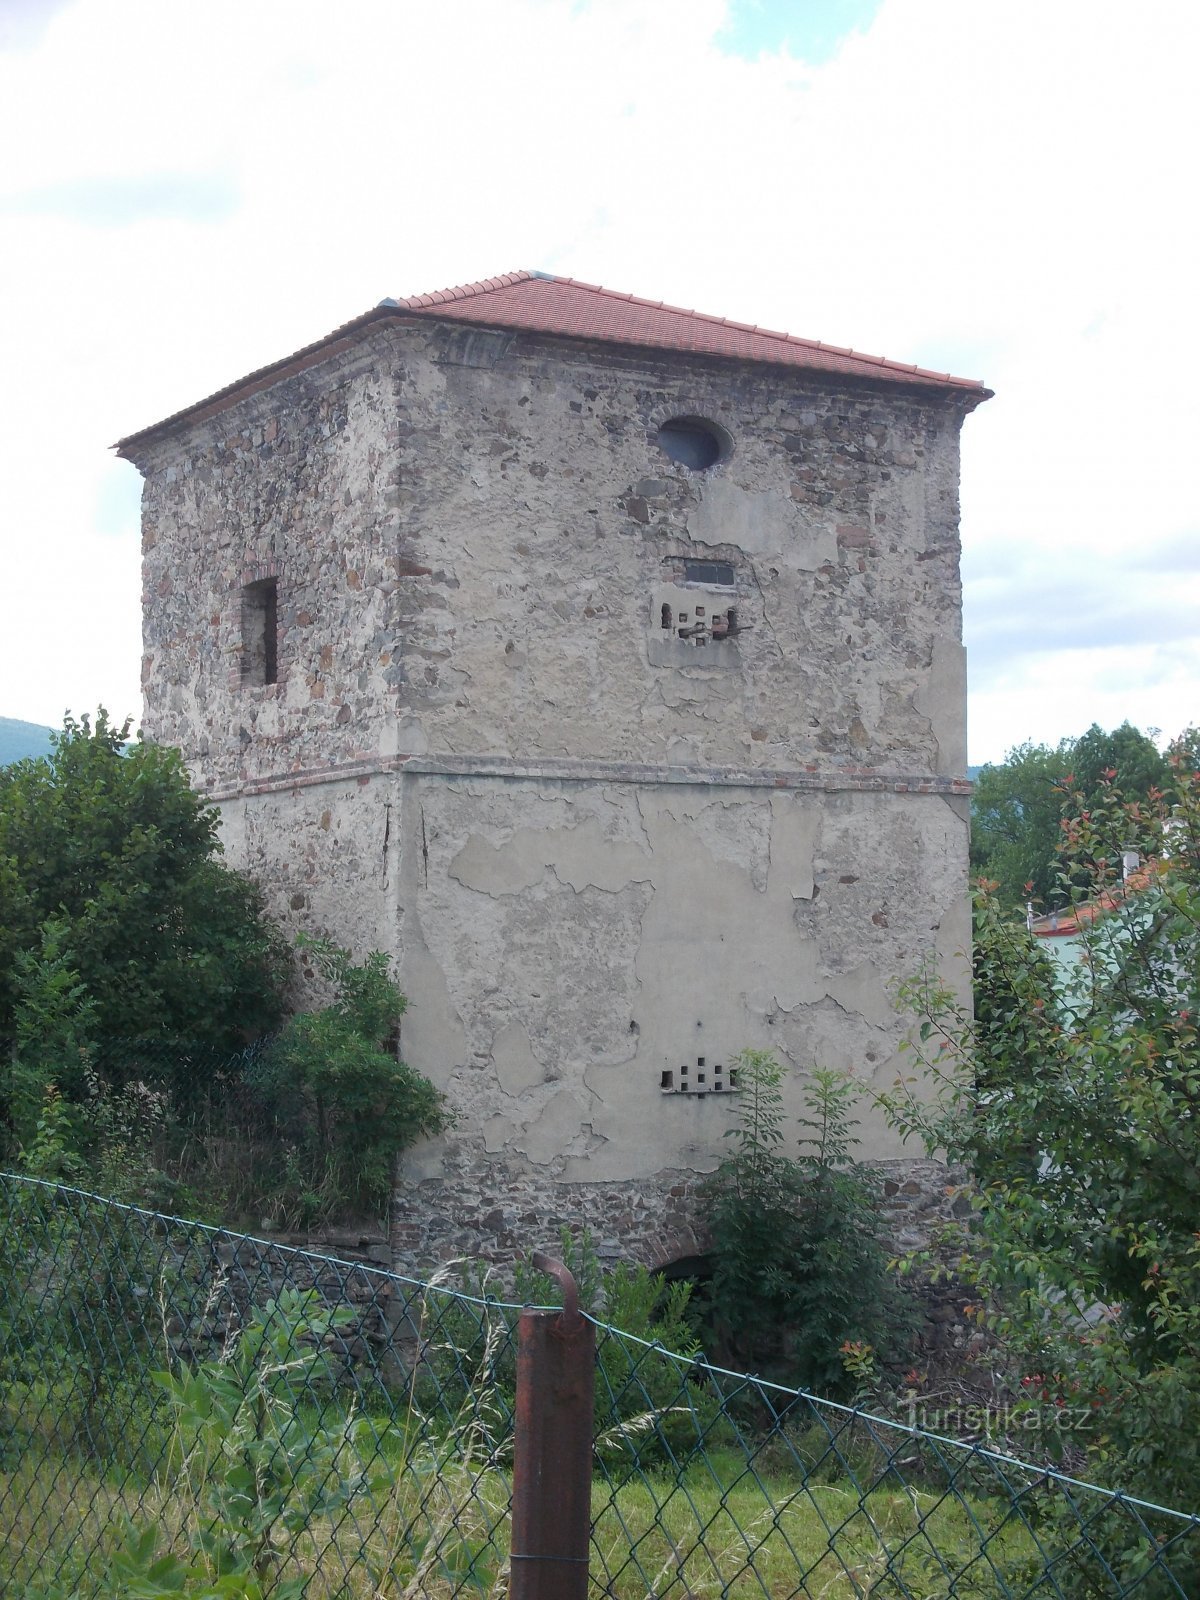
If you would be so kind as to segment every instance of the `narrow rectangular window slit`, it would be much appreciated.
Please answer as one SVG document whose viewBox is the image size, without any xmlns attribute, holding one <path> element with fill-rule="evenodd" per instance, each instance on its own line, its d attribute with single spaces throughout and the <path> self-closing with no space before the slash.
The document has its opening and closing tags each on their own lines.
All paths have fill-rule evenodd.
<svg viewBox="0 0 1200 1600">
<path fill-rule="evenodd" d="M 267 685 L 276 683 L 278 678 L 278 626 L 277 579 L 269 578 L 245 585 L 242 590 L 241 607 L 242 642 L 242 679 L 246 685 Z"/>
</svg>

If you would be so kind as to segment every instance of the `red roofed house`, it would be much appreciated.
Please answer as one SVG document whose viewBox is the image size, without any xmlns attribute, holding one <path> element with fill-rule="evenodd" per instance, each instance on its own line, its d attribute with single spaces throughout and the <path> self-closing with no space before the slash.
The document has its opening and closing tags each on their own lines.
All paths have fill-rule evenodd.
<svg viewBox="0 0 1200 1600">
<path fill-rule="evenodd" d="M 720 1157 L 737 1086 L 730 1062 L 743 1046 L 772 1047 L 793 1067 L 790 1108 L 814 1062 L 890 1083 L 902 1034 L 887 985 L 932 953 L 965 989 L 967 812 L 958 532 L 958 430 L 987 392 L 980 384 L 539 274 L 519 273 L 377 307 L 307 348 L 120 442 L 144 474 L 145 716 L 149 737 L 180 746 L 196 782 L 222 809 L 229 857 L 262 879 L 281 918 L 394 956 L 410 999 L 405 1057 L 441 1085 L 460 1114 L 455 1130 L 407 1155 L 393 1210 L 397 1257 L 414 1265 L 459 1252 L 504 1256 L 552 1236 L 559 1222 L 591 1223 L 605 1248 L 660 1261 L 703 1245 L 695 1182 Z M 932 1204 L 907 1155 L 868 1115 L 863 1151 L 893 1166 L 897 1203 Z"/>
</svg>

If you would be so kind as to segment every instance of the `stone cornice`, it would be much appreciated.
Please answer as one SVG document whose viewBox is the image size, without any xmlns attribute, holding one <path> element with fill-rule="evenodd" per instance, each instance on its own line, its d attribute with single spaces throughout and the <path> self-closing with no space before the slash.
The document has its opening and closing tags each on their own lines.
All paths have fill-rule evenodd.
<svg viewBox="0 0 1200 1600">
<path fill-rule="evenodd" d="M 215 784 L 200 790 L 213 803 L 345 782 L 365 783 L 378 776 L 401 773 L 433 777 L 569 783 L 601 783 L 644 786 L 667 785 L 792 791 L 915 794 L 970 797 L 973 785 L 967 778 L 887 771 L 866 767 L 742 768 L 662 765 L 600 760 L 548 759 L 525 761 L 494 755 L 404 754 L 387 757 L 352 759 L 322 767 L 302 768 Z"/>
</svg>

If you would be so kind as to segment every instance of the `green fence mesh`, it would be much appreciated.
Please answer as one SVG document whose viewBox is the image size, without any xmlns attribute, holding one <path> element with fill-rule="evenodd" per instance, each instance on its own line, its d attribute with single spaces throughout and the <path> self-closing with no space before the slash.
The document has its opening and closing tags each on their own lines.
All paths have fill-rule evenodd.
<svg viewBox="0 0 1200 1600">
<path fill-rule="evenodd" d="M 0 1178 L 0 1594 L 49 1600 L 128 1594 L 339 1597 L 502 1595 L 507 1589 L 517 1306 L 20 1178 Z M 734 1596 L 965 1600 L 1200 1597 L 1200 1519 L 1095 1488 L 994 1453 L 690 1360 L 598 1322 L 591 1592 L 624 1600 Z"/>
</svg>

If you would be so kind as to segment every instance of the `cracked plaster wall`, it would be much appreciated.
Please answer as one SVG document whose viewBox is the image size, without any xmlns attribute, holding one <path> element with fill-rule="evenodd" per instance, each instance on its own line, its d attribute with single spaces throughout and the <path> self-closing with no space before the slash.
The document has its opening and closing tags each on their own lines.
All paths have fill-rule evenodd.
<svg viewBox="0 0 1200 1600">
<path fill-rule="evenodd" d="M 457 1247 L 482 1192 L 520 1190 L 543 1222 L 589 1216 L 646 1256 L 693 1235 L 695 1175 L 713 1167 L 732 1114 L 727 1097 L 662 1094 L 662 1072 L 726 1061 L 744 1045 L 775 1047 L 794 1067 L 789 1110 L 812 1062 L 849 1067 L 876 1084 L 894 1077 L 901 1031 L 886 986 L 932 950 L 965 986 L 966 799 L 913 789 L 964 775 L 965 737 L 957 519 L 959 397 L 728 363 L 566 346 L 528 334 L 462 341 L 461 331 L 414 322 L 374 330 L 348 349 L 143 446 L 146 729 L 181 748 L 198 783 L 222 803 L 230 859 L 254 872 L 284 919 L 396 954 L 412 1004 L 403 1029 L 406 1056 L 443 1086 L 460 1115 L 457 1129 L 407 1157 L 395 1239 L 405 1260 L 425 1260 Z M 242 680 L 241 587 L 265 576 L 278 581 L 280 680 L 253 687 Z M 701 474 L 672 463 L 656 445 L 657 425 L 676 413 L 711 416 L 734 440 L 729 460 Z M 659 610 L 682 596 L 737 610 L 737 633 L 699 648 L 661 634 Z M 735 582 L 711 592 L 686 581 L 685 559 L 729 563 Z M 867 1117 L 864 1153 L 902 1160 L 884 1128 Z"/>
<path fill-rule="evenodd" d="M 832 797 L 678 786 L 578 785 L 552 790 L 543 785 L 409 778 L 412 807 L 419 807 L 429 859 L 409 872 L 405 957 L 421 950 L 404 1037 L 408 1058 L 430 1065 L 464 1117 L 456 1133 L 411 1153 L 404 1164 L 409 1184 L 438 1183 L 449 1146 L 523 1162 L 570 1183 L 646 1183 L 661 1171 L 711 1171 L 733 1118 L 732 1096 L 662 1093 L 661 1076 L 704 1057 L 709 1075 L 744 1047 L 773 1048 L 796 1069 L 785 1093 L 788 1111 L 799 1112 L 805 1070 L 817 1063 L 847 1068 L 873 1086 L 890 1086 L 900 1068 L 901 1027 L 887 988 L 893 974 L 914 971 L 932 946 L 952 971 L 968 937 L 960 880 L 967 836 L 963 802 L 935 797 L 855 794 Z M 904 1154 L 878 1118 L 867 1113 L 860 1132 L 873 1159 Z M 439 996 L 429 1016 L 423 1004 L 436 971 Z"/>
</svg>

